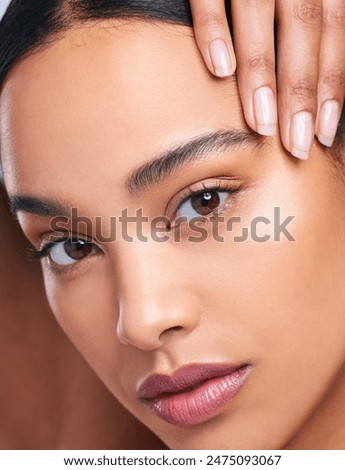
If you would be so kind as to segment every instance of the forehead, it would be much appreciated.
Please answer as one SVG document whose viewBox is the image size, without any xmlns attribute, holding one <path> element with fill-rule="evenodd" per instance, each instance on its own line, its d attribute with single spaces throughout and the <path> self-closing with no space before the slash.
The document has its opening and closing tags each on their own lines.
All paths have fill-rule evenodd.
<svg viewBox="0 0 345 470">
<path fill-rule="evenodd" d="M 51 45 L 19 62 L 11 71 L 5 83 L 1 96 L 1 151 L 7 187 L 9 191 L 19 187 L 24 192 L 32 190 L 33 178 L 40 183 L 42 192 L 49 188 L 50 195 L 61 188 L 61 179 L 67 176 L 74 187 L 85 177 L 90 185 L 116 184 L 130 169 L 146 160 L 164 146 L 203 131 L 227 126 L 236 127 L 244 125 L 235 81 L 231 79 L 222 80 L 214 78 L 205 67 L 189 27 L 132 22 L 124 24 L 116 24 L 107 20 L 90 27 L 80 27 L 67 31 L 64 36 Z"/>
</svg>

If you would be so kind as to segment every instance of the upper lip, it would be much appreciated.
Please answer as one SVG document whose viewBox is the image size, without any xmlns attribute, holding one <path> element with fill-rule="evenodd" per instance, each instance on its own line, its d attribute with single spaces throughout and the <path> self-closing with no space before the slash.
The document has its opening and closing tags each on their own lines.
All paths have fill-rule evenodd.
<svg viewBox="0 0 345 470">
<path fill-rule="evenodd" d="M 153 374 L 147 377 L 140 386 L 138 392 L 139 399 L 152 399 L 164 393 L 170 393 L 179 392 L 190 387 L 196 386 L 205 381 L 212 378 L 228 375 L 245 364 L 235 366 L 227 364 L 213 364 L 205 363 L 203 364 L 192 364 L 180 367 L 170 376 L 162 374 Z"/>
</svg>

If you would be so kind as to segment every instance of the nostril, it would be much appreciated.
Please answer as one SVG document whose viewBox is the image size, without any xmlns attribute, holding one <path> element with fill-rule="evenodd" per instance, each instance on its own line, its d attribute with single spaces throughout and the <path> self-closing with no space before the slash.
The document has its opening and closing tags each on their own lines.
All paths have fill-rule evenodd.
<svg viewBox="0 0 345 470">
<path fill-rule="evenodd" d="M 178 331 L 183 329 L 183 327 L 181 326 L 176 326 L 168 328 L 161 333 L 159 337 L 160 340 L 162 336 L 163 335 L 168 332 L 174 331 Z"/>
<path fill-rule="evenodd" d="M 183 329 L 183 327 L 181 326 L 177 326 L 169 328 L 170 331 L 177 331 Z"/>
</svg>

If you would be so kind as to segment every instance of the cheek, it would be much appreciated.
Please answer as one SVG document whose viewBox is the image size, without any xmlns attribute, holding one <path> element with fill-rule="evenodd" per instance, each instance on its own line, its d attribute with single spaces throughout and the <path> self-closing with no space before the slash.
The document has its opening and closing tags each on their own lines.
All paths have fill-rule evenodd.
<svg viewBox="0 0 345 470">
<path fill-rule="evenodd" d="M 110 274 L 96 267 L 87 273 L 75 278 L 67 279 L 60 275 L 53 275 L 47 267 L 43 269 L 47 295 L 51 308 L 58 322 L 72 342 L 106 384 L 109 377 L 113 374 L 118 356 L 118 344 L 116 332 L 117 307 L 115 293 L 115 281 Z"/>
<path fill-rule="evenodd" d="M 345 277 L 345 252 L 343 240 L 343 224 L 341 220 L 342 203 L 331 201 L 330 193 L 311 187 L 304 187 L 313 197 L 301 193 L 293 182 L 289 182 L 289 189 L 278 182 L 278 186 L 267 186 L 266 196 L 257 194 L 257 203 L 246 214 L 242 225 L 248 227 L 254 216 L 263 216 L 272 221 L 274 205 L 281 208 L 281 223 L 289 214 L 296 217 L 288 228 L 296 241 L 289 241 L 283 235 L 280 241 L 257 242 L 250 238 L 240 243 L 234 243 L 233 237 L 242 231 L 236 228 L 223 244 L 213 242 L 212 248 L 205 250 L 199 260 L 195 257 L 199 272 L 203 273 L 203 266 L 207 265 L 208 277 L 203 277 L 203 304 L 209 315 L 207 329 L 211 331 L 215 323 L 223 328 L 223 347 L 233 351 L 239 349 L 255 366 L 259 379 L 256 383 L 252 409 L 266 411 L 265 418 L 267 422 L 272 418 L 272 427 L 278 412 L 293 427 L 319 400 L 344 362 L 345 354 L 345 325 L 344 318 L 345 292 L 343 288 Z M 274 236 L 272 224 L 264 232 Z M 224 336 L 224 327 L 228 333 Z"/>
</svg>

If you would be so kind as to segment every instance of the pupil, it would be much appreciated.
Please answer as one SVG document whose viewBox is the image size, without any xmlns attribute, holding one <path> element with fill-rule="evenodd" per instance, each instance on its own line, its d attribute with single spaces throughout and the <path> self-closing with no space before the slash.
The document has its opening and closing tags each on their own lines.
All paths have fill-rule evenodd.
<svg viewBox="0 0 345 470">
<path fill-rule="evenodd" d="M 191 202 L 193 209 L 201 215 L 208 215 L 218 207 L 220 200 L 218 193 L 215 191 L 208 191 L 192 197 Z"/>
<path fill-rule="evenodd" d="M 75 240 L 71 239 L 73 240 L 67 240 L 64 244 L 64 248 L 67 255 L 73 259 L 78 260 L 82 259 L 83 258 L 91 253 L 92 249 L 91 243 L 87 242 L 83 240 Z"/>
</svg>

